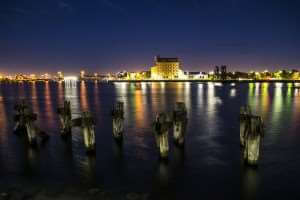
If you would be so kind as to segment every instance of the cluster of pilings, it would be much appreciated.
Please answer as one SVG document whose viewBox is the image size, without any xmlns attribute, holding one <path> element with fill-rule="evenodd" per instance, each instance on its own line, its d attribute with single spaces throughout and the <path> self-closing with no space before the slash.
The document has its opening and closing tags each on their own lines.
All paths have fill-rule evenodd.
<svg viewBox="0 0 300 200">
<path fill-rule="evenodd" d="M 95 121 L 90 112 L 82 112 L 81 117 L 74 119 L 72 119 L 71 105 L 69 101 L 64 101 L 64 107 L 58 108 L 58 113 L 60 121 L 61 127 L 61 136 L 63 137 L 67 137 L 72 135 L 72 127 L 77 127 L 81 128 L 81 130 L 83 137 L 84 144 L 86 148 L 87 153 L 95 153 L 96 146 L 95 137 Z"/>
<path fill-rule="evenodd" d="M 169 152 L 169 144 L 168 139 L 170 130 L 173 130 L 173 137 L 175 145 L 179 147 L 183 147 L 185 138 L 188 120 L 186 107 L 183 102 L 177 102 L 174 110 L 171 115 L 164 113 L 157 114 L 153 126 L 155 141 L 161 159 L 167 159 Z M 260 155 L 262 139 L 264 135 L 262 117 L 253 115 L 249 106 L 245 106 L 240 108 L 240 144 L 242 151 L 243 160 L 248 165 L 257 166 Z M 72 119 L 71 105 L 69 101 L 64 101 L 64 107 L 58 108 L 57 112 L 59 116 L 61 127 L 61 136 L 64 137 L 72 136 L 72 127 L 80 127 L 83 135 L 84 144 L 88 153 L 94 153 L 96 148 L 95 131 L 95 121 L 90 112 L 83 112 L 80 118 Z M 30 145 L 34 146 L 38 144 L 38 136 L 42 142 L 46 141 L 49 137 L 46 133 L 40 130 L 36 125 L 37 115 L 31 111 L 25 101 L 23 99 L 15 105 L 16 114 L 14 118 L 15 122 L 14 133 L 21 135 L 25 135 Z M 124 131 L 124 102 L 117 102 L 113 107 L 111 112 L 112 118 L 112 134 L 115 140 L 120 144 L 122 144 Z"/>
<path fill-rule="evenodd" d="M 179 147 L 183 147 L 184 145 L 184 140 L 186 133 L 187 121 L 188 123 L 187 115 L 187 111 L 184 103 L 182 102 L 177 102 L 175 108 L 172 115 L 171 116 L 165 113 L 161 113 L 157 115 L 153 125 L 154 129 L 154 133 L 157 149 L 158 147 L 160 158 L 163 159 L 167 159 L 168 157 L 169 150 L 168 135 L 169 131 L 173 128 L 173 135 L 175 144 Z"/>
<path fill-rule="evenodd" d="M 45 142 L 49 137 L 45 132 L 41 130 L 36 126 L 35 122 L 37 119 L 37 114 L 33 113 L 29 108 L 29 107 L 24 100 L 21 100 L 20 102 L 16 104 L 14 110 L 15 108 L 16 113 L 14 117 L 15 124 L 14 131 L 17 134 L 25 137 L 30 145 L 34 146 L 38 145 L 38 136 L 41 140 L 41 142 Z"/>
<path fill-rule="evenodd" d="M 242 149 L 242 154 L 245 164 L 256 167 L 258 165 L 258 161 L 260 156 L 262 139 L 264 135 L 263 122 L 261 117 L 253 115 L 249 106 L 244 106 L 246 107 L 241 107 L 240 112 L 240 145 Z"/>
</svg>

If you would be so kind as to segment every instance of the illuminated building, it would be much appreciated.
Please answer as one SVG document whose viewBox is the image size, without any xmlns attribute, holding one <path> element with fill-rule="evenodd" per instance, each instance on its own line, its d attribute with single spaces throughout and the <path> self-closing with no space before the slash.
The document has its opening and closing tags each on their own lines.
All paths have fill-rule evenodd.
<svg viewBox="0 0 300 200">
<path fill-rule="evenodd" d="M 156 56 L 154 61 L 154 65 L 155 66 L 151 67 L 151 78 L 154 79 L 177 79 L 179 78 L 180 70 L 180 62 L 178 58 L 162 58 L 158 56 Z"/>
</svg>

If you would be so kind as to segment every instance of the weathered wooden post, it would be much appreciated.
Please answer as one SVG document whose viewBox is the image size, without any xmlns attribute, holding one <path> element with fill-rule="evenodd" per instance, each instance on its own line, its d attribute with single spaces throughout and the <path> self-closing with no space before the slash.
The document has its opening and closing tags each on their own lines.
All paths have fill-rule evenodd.
<svg viewBox="0 0 300 200">
<path fill-rule="evenodd" d="M 83 134 L 84 144 L 87 150 L 87 153 L 94 153 L 95 151 L 96 144 L 95 143 L 95 121 L 89 112 L 83 112 L 81 118 L 79 118 L 72 120 L 72 124 L 75 126 L 80 126 Z"/>
<path fill-rule="evenodd" d="M 42 131 L 36 126 L 34 122 L 37 120 L 37 115 L 31 111 L 23 99 L 20 103 L 16 104 L 15 109 L 18 112 L 15 116 L 15 120 L 16 124 L 14 128 L 14 131 L 19 134 L 25 134 L 28 140 L 29 144 L 33 146 L 37 145 L 37 136 L 41 137 L 43 142 L 47 140 L 49 137 L 46 133 Z"/>
<path fill-rule="evenodd" d="M 64 136 L 70 135 L 72 130 L 72 121 L 71 108 L 70 101 L 64 101 L 64 107 L 60 108 L 58 108 L 58 112 L 61 126 L 61 135 Z"/>
<path fill-rule="evenodd" d="M 34 120 L 35 122 L 37 119 L 37 115 L 33 113 L 29 113 L 24 116 L 25 120 L 24 119 L 25 123 L 25 124 L 27 135 L 28 140 L 29 144 L 34 146 L 37 145 L 37 130 L 34 124 Z"/>
<path fill-rule="evenodd" d="M 117 102 L 114 106 L 112 112 L 112 117 L 113 133 L 113 137 L 118 141 L 122 141 L 123 137 L 124 127 L 124 103 L 122 102 Z"/>
<path fill-rule="evenodd" d="M 168 157 L 169 148 L 168 139 L 168 133 L 170 126 L 170 121 L 168 121 L 168 118 L 166 114 L 165 113 L 161 113 L 157 115 L 154 124 L 154 133 L 157 147 L 159 150 L 161 160 L 162 159 L 167 159 Z"/>
<path fill-rule="evenodd" d="M 28 109 L 28 105 L 26 103 L 24 99 L 17 103 L 14 108 L 16 112 L 16 115 L 14 116 L 14 120 L 16 124 L 15 123 L 14 129 L 14 133 L 19 134 L 26 131 L 25 122 L 25 117 L 24 119 L 25 113 Z"/>
<path fill-rule="evenodd" d="M 247 121 L 245 131 L 245 144 L 243 152 L 244 159 L 245 163 L 252 166 L 256 166 L 257 165 L 260 154 L 261 141 L 264 134 L 262 118 L 258 116 L 249 115 Z"/>
<path fill-rule="evenodd" d="M 246 131 L 245 133 L 246 129 L 244 128 L 246 128 L 247 120 L 249 120 L 249 116 L 251 115 L 251 110 L 249 106 L 245 106 L 244 108 L 243 105 L 240 109 L 240 146 L 243 147 L 245 146 L 245 137 Z"/>
<path fill-rule="evenodd" d="M 187 121 L 188 123 L 187 115 L 187 111 L 184 103 L 182 102 L 177 102 L 176 105 L 175 109 L 173 113 L 173 124 L 174 140 L 175 144 L 179 146 L 183 146 L 184 144 L 184 138 L 186 133 Z"/>
</svg>

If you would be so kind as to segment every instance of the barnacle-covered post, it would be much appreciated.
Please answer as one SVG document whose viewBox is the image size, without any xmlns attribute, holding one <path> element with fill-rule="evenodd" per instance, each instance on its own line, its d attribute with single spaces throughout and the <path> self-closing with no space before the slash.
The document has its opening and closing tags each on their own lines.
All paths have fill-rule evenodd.
<svg viewBox="0 0 300 200">
<path fill-rule="evenodd" d="M 95 151 L 96 144 L 95 143 L 95 121 L 89 112 L 83 112 L 82 115 L 82 117 L 72 120 L 72 124 L 75 126 L 80 126 L 83 134 L 84 144 L 88 153 L 94 153 Z"/>
<path fill-rule="evenodd" d="M 243 147 L 245 146 L 245 140 L 246 128 L 247 120 L 248 122 L 250 118 L 249 117 L 251 114 L 251 110 L 249 106 L 245 106 L 244 108 L 243 105 L 240 109 L 240 146 Z"/>
<path fill-rule="evenodd" d="M 168 139 L 168 133 L 170 126 L 170 121 L 168 121 L 168 118 L 166 114 L 165 113 L 161 113 L 157 115 L 154 124 L 154 133 L 157 147 L 159 151 L 161 160 L 162 159 L 167 159 L 168 157 L 169 148 Z"/>
<path fill-rule="evenodd" d="M 61 126 L 61 134 L 62 136 L 66 136 L 70 134 L 71 134 L 72 126 L 72 121 L 71 108 L 70 101 L 64 101 L 64 107 L 60 108 L 58 108 L 58 112 Z"/>
<path fill-rule="evenodd" d="M 264 135 L 263 124 L 262 118 L 259 116 L 255 116 L 251 115 L 247 121 L 245 133 L 245 146 L 243 151 L 245 163 L 249 165 L 255 166 L 257 165 L 260 154 L 261 142 Z"/>
<path fill-rule="evenodd" d="M 124 103 L 122 102 L 117 102 L 114 106 L 112 112 L 112 120 L 113 132 L 113 136 L 117 141 L 121 141 L 123 137 L 124 127 Z"/>
<path fill-rule="evenodd" d="M 188 123 L 187 115 L 187 111 L 184 103 L 182 102 L 177 102 L 176 105 L 175 109 L 173 113 L 173 126 L 174 140 L 175 144 L 179 146 L 183 146 L 184 144 L 184 138 L 186 133 L 187 121 Z"/>
</svg>

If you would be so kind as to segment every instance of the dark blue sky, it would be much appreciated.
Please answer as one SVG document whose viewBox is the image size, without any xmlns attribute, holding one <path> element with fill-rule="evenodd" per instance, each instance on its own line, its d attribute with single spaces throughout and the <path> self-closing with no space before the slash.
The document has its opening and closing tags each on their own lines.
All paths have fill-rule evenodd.
<svg viewBox="0 0 300 200">
<path fill-rule="evenodd" d="M 230 70 L 236 70 L 247 71 L 251 69 L 265 69 L 294 68 L 299 69 L 300 63 L 300 1 L 284 0 L 171 0 L 79 0 L 75 1 L 67 0 L 5 0 L 0 2 L 0 72 L 30 72 L 34 71 L 43 72 L 54 72 L 58 70 L 69 71 L 77 71 L 84 67 L 87 71 L 107 72 L 125 69 L 131 71 L 148 68 L 152 64 L 154 55 L 169 56 L 176 56 L 182 58 L 184 70 L 193 71 L 206 71 L 217 65 L 224 64 L 228 65 Z"/>
</svg>

